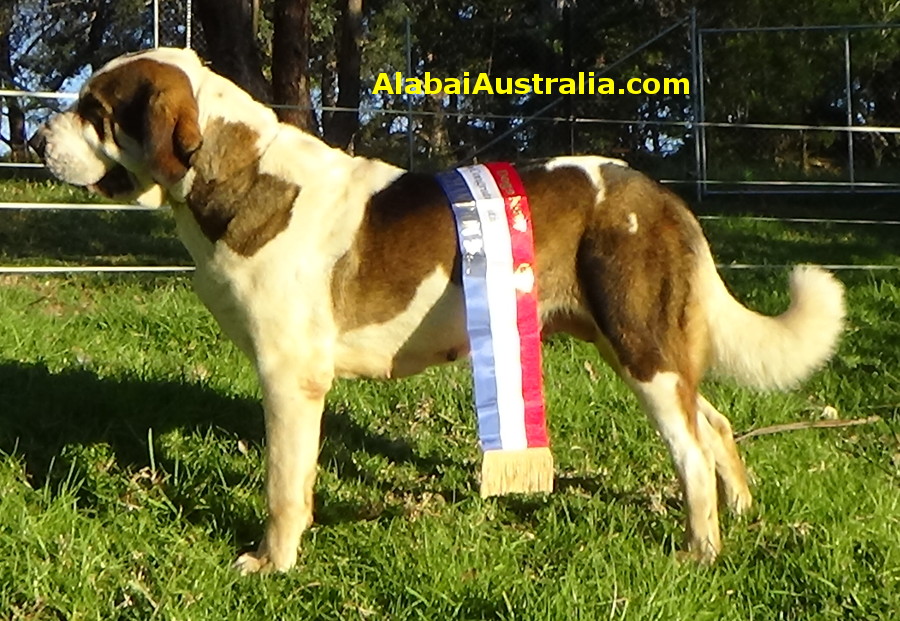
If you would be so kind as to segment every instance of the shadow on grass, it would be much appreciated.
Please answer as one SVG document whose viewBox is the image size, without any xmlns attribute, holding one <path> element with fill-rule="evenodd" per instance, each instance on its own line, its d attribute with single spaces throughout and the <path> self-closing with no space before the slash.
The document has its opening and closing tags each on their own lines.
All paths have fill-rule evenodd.
<svg viewBox="0 0 900 621">
<path fill-rule="evenodd" d="M 157 438 L 168 431 L 200 432 L 222 446 L 233 446 L 238 438 L 261 444 L 265 435 L 261 407 L 256 400 L 226 396 L 200 385 L 135 378 L 101 378 L 86 370 L 69 370 L 54 374 L 41 365 L 0 364 L 0 403 L 4 403 L 4 414 L 0 420 L 0 452 L 23 456 L 30 482 L 34 487 L 57 486 L 65 482 L 71 465 L 60 459 L 66 446 L 108 444 L 120 469 L 139 470 L 150 465 L 149 430 Z M 353 458 L 357 452 L 383 456 L 394 462 L 413 464 L 422 478 L 437 475 L 442 468 L 453 465 L 437 459 L 421 457 L 408 442 L 374 433 L 356 423 L 348 413 L 325 412 L 323 419 L 323 439 L 319 462 L 333 464 L 341 478 L 360 480 L 388 491 L 388 482 L 371 480 Z M 235 523 L 219 497 L 195 498 L 196 490 L 167 484 L 165 493 L 191 520 L 224 522 L 238 532 L 259 530 L 259 524 Z M 380 511 L 373 517 L 371 507 L 350 505 L 320 490 L 317 499 L 317 521 L 323 523 L 389 517 L 392 511 Z M 190 466 L 215 469 L 217 478 L 230 487 L 246 480 L 249 469 L 235 468 L 228 459 L 222 459 L 217 463 Z M 155 446 L 156 463 L 172 473 L 175 460 Z M 437 491 L 453 497 L 462 491 L 446 489 Z M 87 495 L 86 502 L 98 502 Z"/>
<path fill-rule="evenodd" d="M 55 374 L 42 366 L 0 362 L 0 401 L 5 407 L 0 423 L 0 452 L 23 456 L 31 485 L 55 490 L 67 482 L 72 465 L 64 456 L 66 446 L 107 444 L 117 467 L 127 473 L 150 466 L 149 429 L 155 438 L 175 428 L 186 433 L 198 432 L 220 446 L 232 446 L 239 438 L 262 444 L 264 431 L 262 412 L 256 400 L 227 396 L 200 385 L 135 378 L 101 378 L 87 370 L 69 370 Z M 408 502 L 437 494 L 447 502 L 459 502 L 478 494 L 473 464 L 420 455 L 408 441 L 378 434 L 358 424 L 348 412 L 326 412 L 323 418 L 323 442 L 318 462 L 331 465 L 340 480 L 362 482 L 377 497 L 392 496 L 392 501 L 380 502 L 317 490 L 316 522 L 325 525 L 359 521 L 404 519 L 409 512 Z M 165 495 L 187 521 L 214 525 L 229 532 L 238 544 L 260 536 L 262 525 L 249 502 L 224 495 L 219 485 L 201 486 L 199 497 L 196 480 L 213 479 L 230 488 L 245 482 L 252 468 L 226 458 L 190 463 L 182 459 L 180 469 L 195 468 L 194 475 L 165 481 Z M 645 493 L 615 491 L 600 480 L 559 476 L 556 487 L 563 498 L 570 489 L 610 505 L 631 504 L 643 510 L 651 507 Z M 354 458 L 361 452 L 384 457 L 394 463 L 412 464 L 417 472 L 413 480 L 401 484 L 372 477 Z M 549 501 L 541 496 L 499 498 L 498 504 L 517 521 L 528 523 L 537 520 Z M 169 473 L 174 471 L 177 458 L 155 446 L 156 463 Z M 87 508 L 118 501 L 118 496 L 102 498 L 90 490 L 80 499 Z M 653 518 L 649 509 L 646 527 L 641 529 L 650 540 L 664 541 L 665 533 L 652 526 Z M 466 470 L 466 477 L 442 477 L 448 469 Z"/>
<path fill-rule="evenodd" d="M 44 485 L 51 476 L 50 465 L 66 445 L 106 443 L 113 449 L 119 465 L 141 467 L 149 464 L 148 429 L 156 435 L 177 427 L 188 429 L 212 428 L 244 438 L 257 439 L 262 437 L 262 420 L 257 406 L 250 400 L 227 397 L 197 385 L 139 379 L 101 378 L 86 370 L 68 370 L 58 373 L 51 372 L 42 365 L 0 364 L 0 399 L 7 413 L 0 422 L 0 450 L 9 453 L 15 451 L 24 455 L 33 484 Z"/>
<path fill-rule="evenodd" d="M 190 264 L 189 256 L 174 234 L 174 225 L 171 214 L 139 211 L 129 212 L 83 211 L 71 212 L 37 211 L 12 211 L 0 221 L 0 255 L 8 261 L 44 264 L 48 259 L 84 263 L 89 256 L 93 262 L 138 261 L 149 264 Z"/>
</svg>

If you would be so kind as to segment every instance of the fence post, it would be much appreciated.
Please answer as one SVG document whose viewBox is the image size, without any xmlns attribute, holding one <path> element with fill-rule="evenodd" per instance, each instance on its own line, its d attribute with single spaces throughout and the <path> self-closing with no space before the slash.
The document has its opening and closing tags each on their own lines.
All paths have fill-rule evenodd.
<svg viewBox="0 0 900 621">
<path fill-rule="evenodd" d="M 159 45 L 159 0 L 153 0 L 153 47 L 158 49 Z"/>
<path fill-rule="evenodd" d="M 407 110 L 408 165 L 407 169 L 412 171 L 414 162 L 414 144 L 413 125 L 412 104 L 411 95 L 406 94 Z M 406 55 L 406 78 L 412 77 L 411 39 L 411 28 L 409 15 L 405 19 Z"/>
<path fill-rule="evenodd" d="M 185 47 L 190 50 L 192 46 L 192 23 L 193 19 L 192 14 L 192 0 L 186 0 L 185 19 Z"/>
<path fill-rule="evenodd" d="M 694 160 L 695 168 L 694 172 L 696 196 L 698 202 L 702 201 L 703 195 L 701 184 L 701 159 L 700 130 L 699 123 L 701 110 L 698 98 L 700 90 L 699 80 L 697 16 L 696 7 L 692 7 L 690 13 L 690 27 L 691 65 L 693 90 L 691 94 L 692 121 L 691 129 L 694 145 Z"/>
<path fill-rule="evenodd" d="M 575 79 L 574 70 L 572 44 L 572 22 L 570 9 L 572 2 L 565 2 L 562 11 L 562 16 L 564 28 L 563 49 L 564 63 L 567 77 Z M 569 138 L 569 155 L 575 155 L 575 135 L 573 95 L 567 94 L 565 104 L 565 115 L 567 119 L 567 126 Z"/>
<path fill-rule="evenodd" d="M 699 117 L 698 125 L 699 145 L 699 175 L 698 179 L 700 196 L 704 196 L 707 191 L 707 186 L 706 182 L 708 177 L 707 160 L 705 95 L 705 72 L 703 48 L 703 34 L 698 27 L 697 32 L 697 51 L 698 85 L 699 89 L 697 98 Z"/>
<path fill-rule="evenodd" d="M 851 54 L 849 30 L 844 30 L 845 81 L 846 114 L 848 149 L 848 169 L 851 193 L 855 191 L 855 180 L 854 133 L 852 130 L 853 122 L 852 77 L 851 76 Z"/>
</svg>

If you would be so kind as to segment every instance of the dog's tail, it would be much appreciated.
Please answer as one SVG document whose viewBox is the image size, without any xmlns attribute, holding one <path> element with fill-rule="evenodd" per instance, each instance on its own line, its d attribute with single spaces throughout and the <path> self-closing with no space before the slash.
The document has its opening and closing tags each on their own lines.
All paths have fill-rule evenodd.
<svg viewBox="0 0 900 621">
<path fill-rule="evenodd" d="M 743 385 L 763 389 L 786 389 L 803 380 L 828 360 L 835 350 L 843 325 L 845 314 L 843 285 L 828 272 L 816 266 L 796 266 L 790 276 L 790 305 L 786 311 L 776 316 L 765 316 L 748 309 L 732 297 L 718 273 L 707 248 L 701 261 L 699 273 L 701 305 L 705 308 L 710 339 L 710 361 L 712 371 L 732 377 Z"/>
</svg>

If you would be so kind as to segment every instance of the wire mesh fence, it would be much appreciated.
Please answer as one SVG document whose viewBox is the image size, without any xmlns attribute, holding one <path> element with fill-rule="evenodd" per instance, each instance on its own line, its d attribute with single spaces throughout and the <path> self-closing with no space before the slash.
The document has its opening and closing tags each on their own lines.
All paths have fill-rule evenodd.
<svg viewBox="0 0 900 621">
<path fill-rule="evenodd" d="M 718 189 L 762 190 L 768 187 L 812 191 L 841 189 L 846 191 L 897 190 L 900 179 L 900 111 L 895 90 L 887 85 L 894 79 L 900 30 L 897 24 L 874 25 L 728 29 L 699 29 L 701 72 L 703 76 L 701 142 L 703 149 L 701 180 L 718 185 Z"/>
</svg>

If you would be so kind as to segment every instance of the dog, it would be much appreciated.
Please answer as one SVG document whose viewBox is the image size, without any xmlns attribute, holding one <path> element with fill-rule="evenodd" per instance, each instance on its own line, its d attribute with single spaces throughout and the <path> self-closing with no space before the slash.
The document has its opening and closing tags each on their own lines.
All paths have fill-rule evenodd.
<svg viewBox="0 0 900 621">
<path fill-rule="evenodd" d="M 194 288 L 223 330 L 253 362 L 261 385 L 267 443 L 267 525 L 258 550 L 240 555 L 234 564 L 244 573 L 287 570 L 295 564 L 302 533 L 311 524 L 323 402 L 335 377 L 394 378 L 467 355 L 469 349 L 456 234 L 450 206 L 433 175 L 409 172 L 381 161 L 349 155 L 296 128 L 279 122 L 272 110 L 205 66 L 193 51 L 163 48 L 117 57 L 88 78 L 73 108 L 53 117 L 39 129 L 33 142 L 53 176 L 113 198 L 172 208 L 179 236 L 195 261 Z M 842 285 L 827 272 L 809 265 L 793 268 L 789 310 L 775 317 L 759 315 L 736 302 L 720 278 L 701 227 L 680 198 L 619 160 L 593 156 L 554 158 L 518 168 L 532 208 L 539 310 L 543 336 L 562 330 L 591 343 L 633 391 L 670 452 L 686 505 L 686 554 L 711 562 L 721 550 L 717 481 L 727 508 L 740 515 L 752 506 L 746 475 L 728 420 L 697 391 L 703 374 L 710 369 L 752 387 L 784 389 L 796 384 L 830 359 L 840 335 L 845 312 Z"/>
</svg>

